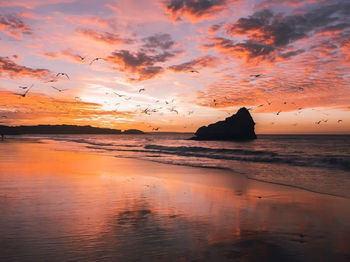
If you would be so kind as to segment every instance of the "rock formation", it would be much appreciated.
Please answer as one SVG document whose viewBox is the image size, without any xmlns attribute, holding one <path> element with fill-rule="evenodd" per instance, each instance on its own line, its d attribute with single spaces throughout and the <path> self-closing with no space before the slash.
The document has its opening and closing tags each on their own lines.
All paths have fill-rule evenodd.
<svg viewBox="0 0 350 262">
<path fill-rule="evenodd" d="M 195 134 L 194 140 L 247 140 L 256 139 L 256 135 L 254 129 L 255 124 L 248 110 L 244 107 L 239 109 L 237 113 L 227 118 L 223 121 L 216 122 L 207 126 L 203 126 L 198 129 Z"/>
</svg>

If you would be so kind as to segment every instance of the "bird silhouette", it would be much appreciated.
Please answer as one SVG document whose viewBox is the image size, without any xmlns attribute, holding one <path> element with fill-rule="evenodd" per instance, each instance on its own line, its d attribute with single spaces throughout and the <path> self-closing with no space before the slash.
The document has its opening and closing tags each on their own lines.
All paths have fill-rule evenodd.
<svg viewBox="0 0 350 262">
<path fill-rule="evenodd" d="M 56 87 L 52 86 L 51 85 L 52 88 L 60 92 L 66 91 L 68 89 L 60 89 Z"/>
<path fill-rule="evenodd" d="M 191 70 L 188 72 L 195 73 L 199 73 L 199 71 L 195 70 Z"/>
<path fill-rule="evenodd" d="M 87 56 L 83 57 L 80 55 L 77 56 L 79 57 L 81 61 L 84 61 L 86 57 Z"/>
<path fill-rule="evenodd" d="M 68 80 L 69 79 L 70 79 L 68 75 L 68 74 L 61 72 L 59 73 L 58 74 L 57 72 L 56 77 L 61 76 L 59 75 L 66 76 Z"/>
<path fill-rule="evenodd" d="M 153 131 L 158 131 L 159 129 L 159 127 L 155 128 L 152 128 Z"/>
<path fill-rule="evenodd" d="M 263 75 L 261 74 L 252 74 L 254 75 L 250 75 L 250 77 L 254 77 L 257 78 Z"/>
<path fill-rule="evenodd" d="M 20 94 L 16 94 L 21 96 L 23 97 L 27 97 L 26 96 L 30 90 L 33 86 L 32 84 L 32 86 L 28 88 L 25 92 L 26 93 Z"/>
<path fill-rule="evenodd" d="M 170 112 L 175 112 L 177 115 L 179 113 L 174 107 L 170 109 L 169 108 Z"/>
<path fill-rule="evenodd" d="M 118 97 L 122 97 L 126 95 L 122 95 L 115 92 L 112 93 L 116 94 Z"/>
<path fill-rule="evenodd" d="M 314 123 L 317 124 L 319 125 L 321 122 L 321 120 Z"/>
<path fill-rule="evenodd" d="M 29 86 L 19 86 L 19 88 L 23 89 L 27 89 L 28 87 Z M 32 84 L 29 88 L 33 87 L 33 84 Z"/>
<path fill-rule="evenodd" d="M 282 112 L 280 111 L 279 111 L 275 114 L 278 115 Z"/>
<path fill-rule="evenodd" d="M 104 60 L 104 58 L 96 57 L 98 58 L 95 58 L 91 61 L 89 65 L 92 65 L 93 62 L 100 60 Z"/>
<path fill-rule="evenodd" d="M 140 89 L 139 89 L 138 93 L 139 91 L 139 93 L 146 90 L 144 89 L 146 88 L 142 88 Z"/>
</svg>

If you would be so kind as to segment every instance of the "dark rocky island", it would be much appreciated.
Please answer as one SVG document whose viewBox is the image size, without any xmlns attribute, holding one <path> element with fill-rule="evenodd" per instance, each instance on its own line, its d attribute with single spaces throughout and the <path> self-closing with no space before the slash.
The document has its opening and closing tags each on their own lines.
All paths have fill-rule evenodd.
<svg viewBox="0 0 350 262">
<path fill-rule="evenodd" d="M 120 129 L 101 128 L 89 126 L 65 125 L 46 125 L 24 126 L 8 126 L 0 125 L 0 133 L 6 135 L 10 135 L 33 134 L 145 134 L 142 131 L 134 129 L 125 130 L 123 133 Z"/>
<path fill-rule="evenodd" d="M 140 130 L 136 129 L 127 129 L 129 130 L 125 130 L 124 129 L 123 134 L 144 134 L 144 132 Z"/>
<path fill-rule="evenodd" d="M 196 131 L 195 136 L 191 139 L 198 140 L 249 140 L 256 139 L 256 135 L 254 129 L 255 124 L 248 110 L 244 107 L 239 109 L 237 113 L 227 118 L 223 121 L 219 121 L 213 124 L 206 126 L 202 126 Z"/>
</svg>

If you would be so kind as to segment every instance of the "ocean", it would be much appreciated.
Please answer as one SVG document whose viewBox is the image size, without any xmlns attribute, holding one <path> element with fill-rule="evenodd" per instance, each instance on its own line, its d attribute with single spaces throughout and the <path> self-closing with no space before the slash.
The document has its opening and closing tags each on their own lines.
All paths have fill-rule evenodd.
<svg viewBox="0 0 350 262">
<path fill-rule="evenodd" d="M 193 134 L 169 133 L 151 133 L 143 135 L 39 135 L 29 137 L 47 141 L 57 141 L 63 151 L 65 147 L 72 151 L 109 155 L 121 158 L 135 158 L 169 164 L 206 168 L 226 169 L 250 179 L 289 186 L 324 194 L 350 198 L 350 135 L 259 135 L 257 140 L 246 142 L 220 141 L 199 141 L 189 140 Z"/>
</svg>

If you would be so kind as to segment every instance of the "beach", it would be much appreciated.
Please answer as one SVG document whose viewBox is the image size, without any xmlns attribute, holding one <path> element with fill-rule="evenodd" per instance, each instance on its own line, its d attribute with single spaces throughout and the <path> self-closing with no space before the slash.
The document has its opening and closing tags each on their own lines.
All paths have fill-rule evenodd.
<svg viewBox="0 0 350 262">
<path fill-rule="evenodd" d="M 350 261 L 350 198 L 312 192 L 293 187 L 261 182 L 226 169 L 202 168 L 167 164 L 133 158 L 124 158 L 90 152 L 80 152 L 52 141 L 15 138 L 0 143 L 0 261 Z"/>
</svg>

